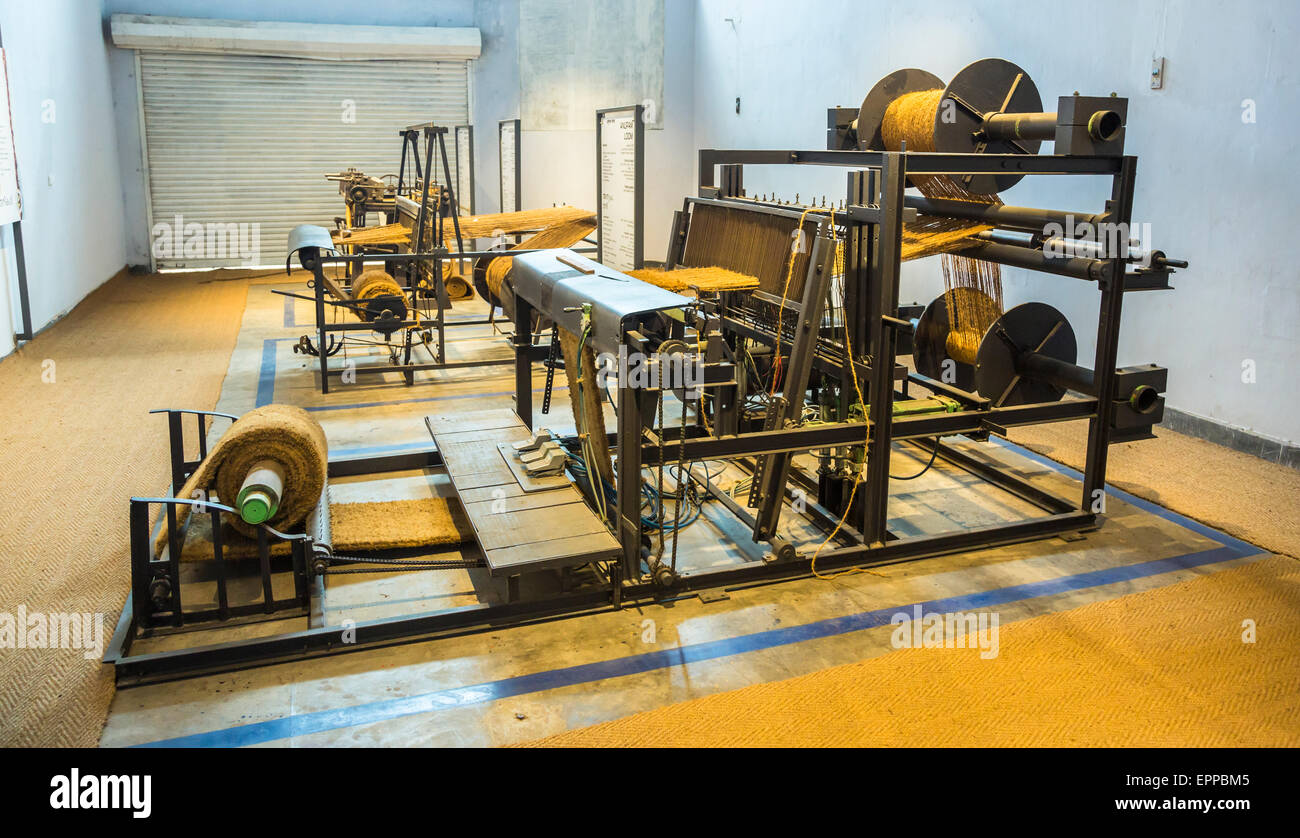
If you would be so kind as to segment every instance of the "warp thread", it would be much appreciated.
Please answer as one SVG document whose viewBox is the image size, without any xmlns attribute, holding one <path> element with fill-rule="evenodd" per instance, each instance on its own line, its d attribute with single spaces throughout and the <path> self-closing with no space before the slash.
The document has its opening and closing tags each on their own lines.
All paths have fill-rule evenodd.
<svg viewBox="0 0 1300 838">
<path fill-rule="evenodd" d="M 954 253 L 971 247 L 979 233 L 993 228 L 989 225 L 949 218 L 926 216 L 915 224 L 904 227 L 903 260 L 943 253 L 942 267 L 945 283 L 945 301 L 949 312 L 950 330 L 947 340 L 948 356 L 969 365 L 975 363 L 978 347 L 986 331 L 1003 312 L 1000 266 Z M 882 135 L 886 148 L 896 151 L 906 145 L 907 151 L 934 152 L 934 128 L 944 92 L 941 88 L 904 94 L 888 104 L 882 123 Z M 926 197 L 994 205 L 1003 203 L 998 197 L 972 193 L 946 175 L 911 175 L 910 180 Z M 969 289 L 977 293 L 959 293 L 957 289 Z"/>
<path fill-rule="evenodd" d="M 768 294 L 781 295 L 785 290 L 793 299 L 801 297 L 811 251 L 810 243 L 817 222 L 802 225 L 803 239 L 796 240 L 801 223 L 792 217 L 752 211 L 744 208 L 701 204 L 692 209 L 689 231 L 681 262 L 685 268 L 720 268 L 757 279 L 757 287 Z M 791 276 L 793 280 L 787 289 L 785 280 Z"/>
</svg>

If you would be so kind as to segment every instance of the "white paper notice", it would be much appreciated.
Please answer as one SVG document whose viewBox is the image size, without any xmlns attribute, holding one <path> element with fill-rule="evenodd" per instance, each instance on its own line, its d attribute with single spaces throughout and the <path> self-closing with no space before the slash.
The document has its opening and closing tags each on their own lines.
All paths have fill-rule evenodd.
<svg viewBox="0 0 1300 838">
<path fill-rule="evenodd" d="M 456 197 L 458 209 L 462 215 L 472 214 L 473 200 L 473 189 L 471 135 L 471 130 L 469 126 L 457 126 L 455 130 L 456 134 Z"/>
<path fill-rule="evenodd" d="M 601 193 L 599 197 L 601 209 L 599 236 L 603 264 L 618 270 L 631 270 L 636 268 L 636 116 L 632 113 L 612 113 L 602 115 L 600 137 Z"/>
<path fill-rule="evenodd" d="M 516 145 L 516 124 L 514 121 L 500 124 L 500 142 L 501 212 L 508 212 L 520 211 L 519 197 L 516 193 L 516 168 L 518 162 L 515 155 Z"/>
<path fill-rule="evenodd" d="M 11 120 L 7 75 L 4 51 L 0 49 L 0 224 L 10 224 L 21 220 L 21 201 L 18 184 L 16 159 Z"/>
</svg>

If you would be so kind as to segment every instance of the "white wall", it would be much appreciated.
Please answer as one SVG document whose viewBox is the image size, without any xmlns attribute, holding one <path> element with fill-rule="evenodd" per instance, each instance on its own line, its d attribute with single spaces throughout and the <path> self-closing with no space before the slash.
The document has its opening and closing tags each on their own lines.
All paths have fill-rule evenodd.
<svg viewBox="0 0 1300 838">
<path fill-rule="evenodd" d="M 1134 222 L 1151 222 L 1155 245 L 1192 266 L 1174 277 L 1175 291 L 1127 295 L 1120 363 L 1155 362 L 1170 368 L 1169 406 L 1283 441 L 1300 441 L 1300 392 L 1292 377 L 1300 361 L 1300 269 L 1291 251 L 1297 190 L 1293 152 L 1300 136 L 1300 87 L 1293 55 L 1300 40 L 1300 4 L 1287 0 L 1224 4 L 1189 0 L 1100 0 L 1069 10 L 1035 2 L 972 3 L 937 0 L 926 4 L 825 0 L 804 12 L 780 0 L 698 0 L 695 19 L 695 146 L 702 148 L 824 148 L 827 106 L 857 106 L 878 78 L 901 67 L 921 67 L 947 80 L 971 60 L 1004 57 L 1027 69 L 1051 110 L 1058 95 L 1117 93 L 1130 99 L 1126 152 L 1139 156 Z M 1067 314 L 1080 337 L 1080 356 L 1091 360 L 1095 342 L 1097 293 L 1094 285 L 1005 269 L 1008 306 L 1032 298 L 1051 302 Z M 1054 178 L 1023 182 L 1002 196 L 1010 204 L 1098 211 L 1109 191 L 1100 179 L 1091 187 Z M 753 192 L 843 197 L 843 172 L 783 166 L 781 171 L 746 170 L 746 188 Z M 905 266 L 903 298 L 927 301 L 943 290 L 936 259 Z M 1166 57 L 1166 88 L 1152 92 L 1148 78 L 1153 54 Z M 1242 383 L 1242 363 L 1249 358 L 1256 364 L 1257 384 Z M 1242 101 L 1256 102 L 1257 123 L 1242 123 Z"/>
<path fill-rule="evenodd" d="M 108 69 L 108 54 L 97 4 L 78 0 L 43 0 L 39 2 L 0 4 L 0 26 L 6 51 L 16 150 L 23 197 L 23 231 L 33 327 L 38 330 L 70 309 L 125 265 L 121 181 L 119 175 Z M 7 228 L 2 236 L 5 296 L 13 322 L 19 318 L 12 234 Z M 0 355 L 12 350 L 10 327 L 2 325 Z"/>
<path fill-rule="evenodd" d="M 663 128 L 645 130 L 645 201 L 644 252 L 646 260 L 659 261 L 665 258 L 673 210 L 680 209 L 684 196 L 694 193 L 695 151 L 694 138 L 694 8 L 690 0 L 665 0 L 663 102 L 657 104 Z M 597 209 L 595 112 L 591 112 L 590 130 L 532 130 L 524 123 L 521 141 L 523 203 L 526 209 L 565 203 L 593 210 Z M 490 121 L 493 131 L 497 120 L 517 117 L 517 112 L 504 112 Z M 586 13 L 582 3 L 574 3 L 573 14 L 578 17 Z M 488 177 L 499 171 L 494 162 L 490 168 L 479 167 Z M 638 104 L 634 101 L 607 102 L 604 107 Z M 496 206 L 495 180 L 490 206 Z M 521 31 L 515 37 L 530 37 L 531 32 Z"/>
<path fill-rule="evenodd" d="M 879 76 L 903 66 L 920 66 L 947 79 L 972 59 L 1006 57 L 1029 70 L 1049 104 L 1061 93 L 1119 93 L 1131 99 L 1126 150 L 1140 157 L 1135 222 L 1151 222 L 1155 245 L 1193 264 L 1175 277 L 1176 291 L 1128 295 L 1120 363 L 1156 362 L 1170 367 L 1170 406 L 1279 440 L 1300 441 L 1300 397 L 1289 376 L 1300 361 L 1300 271 L 1288 251 L 1297 190 L 1289 153 L 1300 135 L 1300 89 L 1291 55 L 1300 36 L 1300 6 L 1288 0 L 1262 0 L 1243 6 L 1184 0 L 1100 0 L 1060 21 L 1038 3 L 940 0 L 921 6 L 861 0 L 824 0 L 813 10 L 777 0 L 665 0 L 664 129 L 647 131 L 646 255 L 662 259 L 672 210 L 694 189 L 698 147 L 823 147 L 826 107 L 856 105 Z M 25 226 L 34 319 L 38 328 L 67 310 L 125 263 L 146 263 L 149 250 L 131 53 L 108 46 L 104 21 L 114 12 L 359 24 L 479 26 L 485 47 L 472 68 L 479 208 L 496 209 L 496 122 L 519 115 L 518 0 L 391 0 L 361 6 L 341 0 L 231 0 L 216 10 L 208 0 L 105 0 L 101 7 L 75 0 L 0 5 L 26 208 Z M 594 130 L 566 132 L 523 132 L 524 203 L 595 206 Z M 1093 352 L 1097 292 L 1084 283 L 1006 270 L 1008 303 L 1041 298 L 1063 309 L 1075 324 L 1084 358 Z M 780 167 L 746 172 L 749 191 L 839 197 L 844 183 L 842 171 Z M 1103 182 L 1026 181 L 1003 195 L 1009 203 L 1097 210 L 1107 193 Z M 904 298 L 925 301 L 941 291 L 938 265 L 923 261 L 905 267 Z M 11 237 L 0 233 L 0 275 L 15 310 Z M 1167 58 L 1166 88 L 1151 92 L 1147 77 L 1153 53 Z M 57 122 L 40 122 L 41 102 L 55 99 Z M 1254 100 L 1258 121 L 1242 123 L 1242 100 Z M 1242 363 L 1255 362 L 1256 384 L 1242 383 Z"/>
</svg>

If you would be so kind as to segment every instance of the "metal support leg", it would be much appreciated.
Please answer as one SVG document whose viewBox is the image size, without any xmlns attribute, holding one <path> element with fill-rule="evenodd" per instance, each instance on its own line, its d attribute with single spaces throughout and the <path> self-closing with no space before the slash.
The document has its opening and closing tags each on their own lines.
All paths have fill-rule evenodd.
<svg viewBox="0 0 1300 838">
<path fill-rule="evenodd" d="M 867 302 L 869 314 L 870 348 L 869 417 L 871 432 L 866 468 L 863 535 L 870 544 L 883 544 L 887 535 L 887 515 L 889 484 L 889 465 L 892 441 L 893 372 L 896 346 L 896 332 L 885 325 L 884 317 L 896 317 L 906 176 L 904 158 L 900 153 L 885 154 L 881 174 L 881 220 L 872 261 Z"/>
<path fill-rule="evenodd" d="M 528 302 L 520 297 L 515 298 L 514 334 L 513 343 L 515 350 L 515 365 L 516 413 L 528 429 L 533 430 L 532 403 L 532 322 L 533 308 Z"/>
<path fill-rule="evenodd" d="M 616 534 L 623 548 L 622 578 L 635 579 L 640 576 L 642 531 L 641 516 L 641 455 L 640 444 L 643 434 L 643 413 L 647 401 L 643 396 L 643 391 L 629 386 L 627 382 L 620 379 L 618 391 L 617 496 Z"/>
<path fill-rule="evenodd" d="M 329 390 L 329 381 L 326 322 L 326 303 L 325 299 L 326 287 L 324 273 L 324 267 L 320 261 L 318 250 L 312 249 L 308 256 L 314 276 L 314 298 L 315 317 L 317 328 L 317 348 L 320 365 L 321 387 L 322 394 L 327 394 Z"/>
<path fill-rule="evenodd" d="M 1115 379 L 1126 266 L 1124 258 L 1111 259 L 1109 276 L 1099 282 L 1101 297 L 1095 359 L 1093 368 L 1099 412 L 1090 420 L 1081 509 L 1085 511 L 1104 512 L 1104 490 L 1113 406 L 1116 394 Z M 1120 172 L 1114 176 L 1109 212 L 1112 222 L 1127 227 L 1131 220 L 1137 158 L 1130 156 L 1123 158 Z"/>
</svg>

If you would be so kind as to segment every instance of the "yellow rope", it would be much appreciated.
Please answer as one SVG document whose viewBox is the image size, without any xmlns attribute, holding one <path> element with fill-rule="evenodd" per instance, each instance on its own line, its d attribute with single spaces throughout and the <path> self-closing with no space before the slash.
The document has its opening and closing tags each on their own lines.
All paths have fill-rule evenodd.
<svg viewBox="0 0 1300 838">
<path fill-rule="evenodd" d="M 779 307 L 776 328 L 775 364 L 772 379 L 772 385 L 769 395 L 775 395 L 777 385 L 782 369 L 782 337 L 783 313 L 788 297 L 788 293 L 798 252 L 796 248 L 792 246 L 781 302 Z M 803 225 L 808 214 L 817 208 L 810 206 L 805 208 L 800 217 L 796 230 L 797 234 L 796 242 L 802 247 L 804 232 Z M 831 221 L 833 226 L 834 208 L 831 208 Z"/>
<path fill-rule="evenodd" d="M 831 542 L 841 529 L 852 507 L 858 486 L 862 481 L 860 471 L 855 477 L 844 511 L 833 530 L 817 548 L 812 557 L 810 568 L 812 574 L 819 579 L 830 580 L 845 575 L 858 572 L 870 572 L 863 568 L 854 568 L 831 574 L 820 574 L 816 568 L 817 558 L 826 545 Z M 865 422 L 866 401 L 860 388 L 851 341 L 848 320 L 846 316 L 844 325 L 845 331 L 846 359 L 859 403 L 863 405 Z M 831 235 L 836 248 L 832 276 L 842 276 L 844 272 L 844 247 L 836 235 L 833 220 L 834 210 L 831 212 Z M 868 434 L 863 446 L 869 441 L 870 422 L 867 422 Z"/>
</svg>

